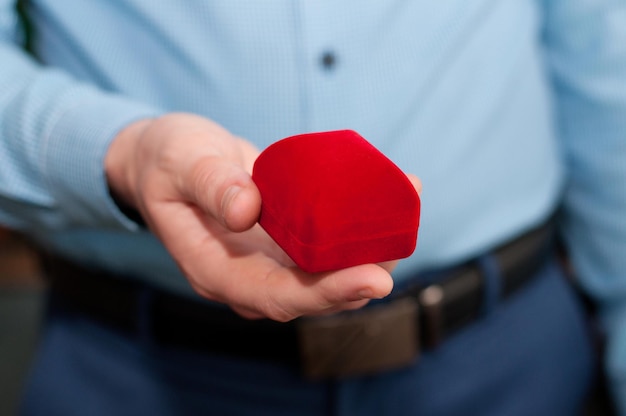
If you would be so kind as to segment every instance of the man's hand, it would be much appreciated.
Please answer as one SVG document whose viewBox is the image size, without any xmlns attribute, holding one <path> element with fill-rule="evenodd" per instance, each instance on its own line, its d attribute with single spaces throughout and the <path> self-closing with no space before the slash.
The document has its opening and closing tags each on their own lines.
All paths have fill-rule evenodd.
<svg viewBox="0 0 626 416">
<path fill-rule="evenodd" d="M 226 304 L 242 316 L 249 318 L 268 318 L 279 321 L 287 321 L 303 315 L 318 315 L 362 307 L 371 299 L 383 297 L 390 293 L 393 283 L 389 273 L 396 262 L 363 265 L 328 273 L 310 274 L 301 271 L 256 223 L 260 212 L 261 196 L 249 174 L 259 152 L 252 144 L 235 136 L 209 120 L 189 114 L 172 114 L 153 120 L 142 120 L 127 127 L 114 140 L 105 159 L 105 170 L 111 191 L 125 203 L 139 211 L 150 228 L 163 243 L 197 292 L 208 299 Z M 421 186 L 417 178 L 411 177 L 418 191 Z"/>
</svg>

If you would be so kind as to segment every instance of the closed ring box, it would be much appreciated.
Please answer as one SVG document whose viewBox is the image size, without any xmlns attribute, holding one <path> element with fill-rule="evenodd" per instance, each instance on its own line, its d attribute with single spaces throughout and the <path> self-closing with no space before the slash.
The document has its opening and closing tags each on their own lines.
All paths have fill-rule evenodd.
<svg viewBox="0 0 626 416">
<path fill-rule="evenodd" d="M 262 206 L 259 223 L 300 268 L 308 272 L 319 272 L 339 269 L 366 263 L 375 263 L 407 257 L 415 250 L 420 216 L 420 199 L 412 184 L 399 167 L 352 129 L 307 133 L 285 138 L 272 144 L 261 153 L 255 162 L 252 176 L 261 194 Z"/>
</svg>

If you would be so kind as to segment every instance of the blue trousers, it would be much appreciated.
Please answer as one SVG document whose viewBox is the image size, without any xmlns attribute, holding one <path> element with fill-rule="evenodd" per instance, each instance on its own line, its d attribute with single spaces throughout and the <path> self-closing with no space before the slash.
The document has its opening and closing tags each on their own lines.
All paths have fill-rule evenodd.
<svg viewBox="0 0 626 416">
<path fill-rule="evenodd" d="M 545 266 L 531 282 L 508 299 L 496 305 L 481 319 L 459 331 L 434 350 L 424 352 L 414 366 L 374 376 L 330 382 L 310 382 L 301 378 L 294 368 L 247 359 L 233 359 L 157 345 L 148 338 L 134 339 L 116 332 L 73 312 L 56 307 L 51 310 L 44 328 L 39 351 L 21 407 L 21 415 L 71 416 L 176 415 L 395 415 L 498 415 L 579 415 L 594 377 L 596 362 L 588 325 L 582 306 L 566 281 L 556 261 Z M 209 327 L 197 331 L 210 331 Z"/>
</svg>

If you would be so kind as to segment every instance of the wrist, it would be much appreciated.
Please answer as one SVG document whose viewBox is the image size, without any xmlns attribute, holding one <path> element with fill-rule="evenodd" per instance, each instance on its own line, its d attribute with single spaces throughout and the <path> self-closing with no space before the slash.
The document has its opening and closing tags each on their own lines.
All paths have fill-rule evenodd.
<svg viewBox="0 0 626 416">
<path fill-rule="evenodd" d="M 112 197 L 121 207 L 126 208 L 136 209 L 137 205 L 135 195 L 136 183 L 135 156 L 138 142 L 146 129 L 151 123 L 153 119 L 142 119 L 130 124 L 121 130 L 113 140 L 110 145 L 104 160 L 104 168 L 108 186 Z"/>
</svg>

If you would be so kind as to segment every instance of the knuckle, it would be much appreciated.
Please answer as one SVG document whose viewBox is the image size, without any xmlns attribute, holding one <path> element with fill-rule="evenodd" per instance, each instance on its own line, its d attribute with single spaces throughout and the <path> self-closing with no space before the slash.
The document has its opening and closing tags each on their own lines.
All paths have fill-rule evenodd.
<svg viewBox="0 0 626 416">
<path fill-rule="evenodd" d="M 278 300 L 273 296 L 266 296 L 260 309 L 265 316 L 270 319 L 278 322 L 285 323 L 290 321 L 298 317 L 300 315 L 292 311 L 285 303 Z"/>
</svg>

